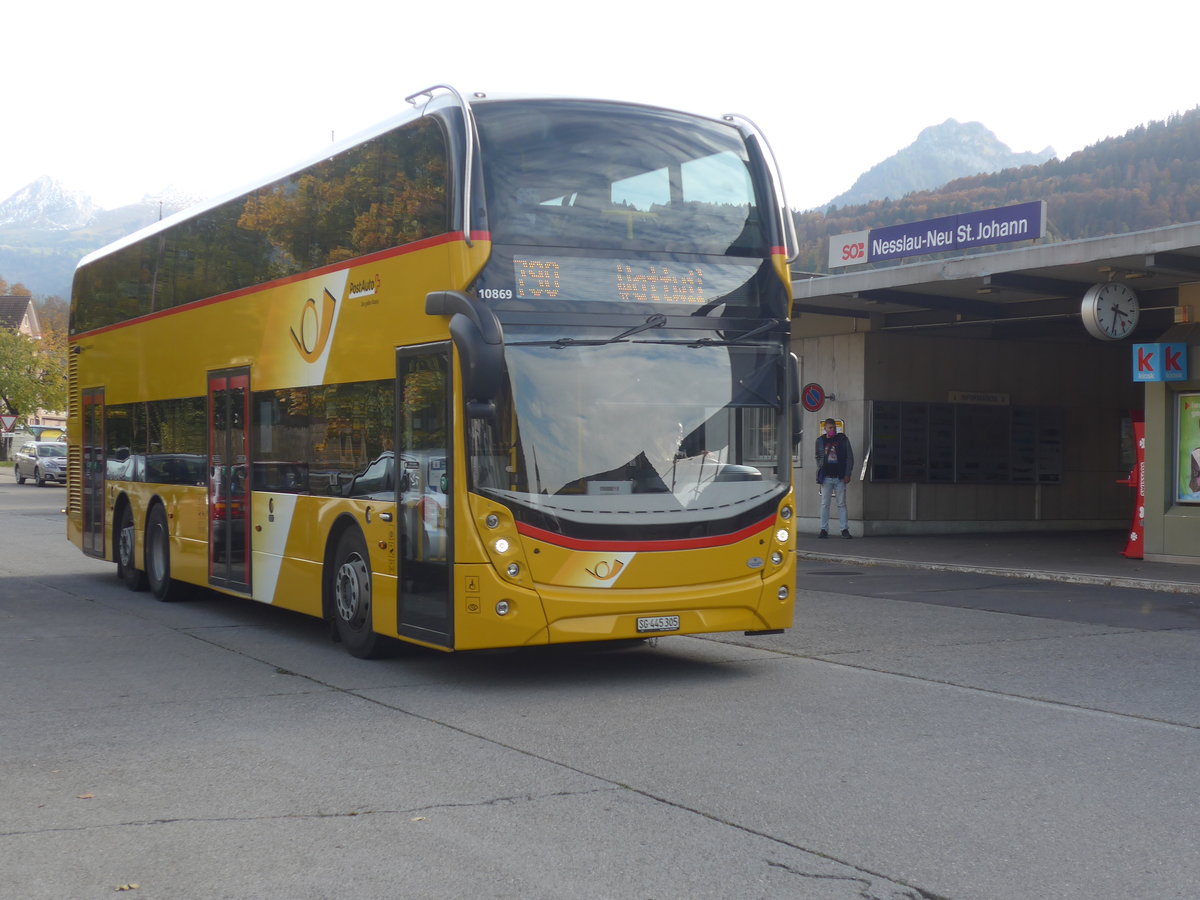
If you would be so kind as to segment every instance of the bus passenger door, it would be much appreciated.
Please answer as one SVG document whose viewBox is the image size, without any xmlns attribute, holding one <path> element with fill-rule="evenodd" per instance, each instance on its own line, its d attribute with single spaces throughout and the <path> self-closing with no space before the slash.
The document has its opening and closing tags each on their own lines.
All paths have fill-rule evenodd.
<svg viewBox="0 0 1200 900">
<path fill-rule="evenodd" d="M 450 581 L 453 542 L 451 525 L 453 456 L 450 407 L 450 365 L 448 342 L 397 351 L 395 470 L 399 549 L 398 582 L 398 633 L 440 646 L 453 647 L 453 614 Z"/>
<path fill-rule="evenodd" d="M 105 521 L 104 490 L 106 474 L 104 416 L 104 388 L 83 389 L 81 398 L 82 428 L 81 444 L 82 530 L 82 549 L 85 554 L 103 558 L 105 551 Z"/>
<path fill-rule="evenodd" d="M 248 444 L 249 370 L 242 369 L 209 374 L 209 449 L 208 472 L 209 580 L 211 584 L 241 591 L 250 591 L 250 543 L 248 530 L 250 493 L 249 477 L 250 473 Z"/>
</svg>

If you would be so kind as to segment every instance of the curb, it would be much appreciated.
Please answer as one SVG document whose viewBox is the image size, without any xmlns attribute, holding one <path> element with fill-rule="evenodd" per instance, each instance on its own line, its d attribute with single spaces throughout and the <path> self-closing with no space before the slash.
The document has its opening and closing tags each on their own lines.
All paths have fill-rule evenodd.
<svg viewBox="0 0 1200 900">
<path fill-rule="evenodd" d="M 1024 569 L 980 565 L 921 562 L 903 559 L 856 556 L 796 550 L 797 558 L 854 565 L 875 566 L 886 566 L 936 571 L 959 572 L 988 575 L 1000 577 L 1124 588 L 1181 594 L 1200 594 L 1200 584 L 1160 580 L 1132 578 L 1125 576 Z"/>
</svg>

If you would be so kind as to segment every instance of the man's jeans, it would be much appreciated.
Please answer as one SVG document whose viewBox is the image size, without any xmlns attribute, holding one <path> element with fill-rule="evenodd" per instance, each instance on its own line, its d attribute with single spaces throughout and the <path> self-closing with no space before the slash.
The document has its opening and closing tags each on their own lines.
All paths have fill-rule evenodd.
<svg viewBox="0 0 1200 900">
<path fill-rule="evenodd" d="M 839 477 L 828 476 L 822 481 L 821 492 L 820 531 L 828 531 L 831 497 L 836 496 L 841 531 L 848 530 L 848 516 L 846 500 L 847 486 Z"/>
</svg>

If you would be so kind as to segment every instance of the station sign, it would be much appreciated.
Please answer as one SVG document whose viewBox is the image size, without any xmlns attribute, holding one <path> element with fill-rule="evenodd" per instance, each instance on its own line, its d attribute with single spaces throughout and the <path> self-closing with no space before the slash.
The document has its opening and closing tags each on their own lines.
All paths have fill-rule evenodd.
<svg viewBox="0 0 1200 900">
<path fill-rule="evenodd" d="M 1011 206 L 977 211 L 911 223 L 906 223 L 830 237 L 828 265 L 831 269 L 870 262 L 877 262 L 944 251 L 960 251 L 981 246 L 1041 239 L 1046 235 L 1046 201 L 1035 201 Z"/>
</svg>

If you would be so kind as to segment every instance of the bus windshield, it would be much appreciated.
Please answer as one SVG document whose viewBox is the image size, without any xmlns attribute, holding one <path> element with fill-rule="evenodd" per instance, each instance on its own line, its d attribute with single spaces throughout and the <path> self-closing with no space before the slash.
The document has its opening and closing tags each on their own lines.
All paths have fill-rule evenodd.
<svg viewBox="0 0 1200 900">
<path fill-rule="evenodd" d="M 778 476 L 774 459 L 754 465 L 741 462 L 739 417 L 754 409 L 773 428 L 780 410 L 778 390 L 782 354 L 778 345 L 728 345 L 671 339 L 571 342 L 530 341 L 510 333 L 506 350 L 508 382 L 502 399 L 498 447 L 490 439 L 474 441 L 472 471 L 476 489 L 507 502 L 519 517 L 571 534 L 594 534 L 610 525 L 627 531 L 651 525 L 659 535 L 726 529 L 742 515 L 751 516 L 785 492 L 790 472 L 784 467 Z M 476 438 L 492 433 L 481 423 L 474 423 Z"/>
<path fill-rule="evenodd" d="M 767 205 L 758 202 L 745 143 L 735 129 L 717 122 L 652 108 L 584 101 L 477 104 L 475 111 L 485 172 L 490 229 L 495 243 L 632 251 L 650 246 L 659 251 L 724 256 L 766 257 L 766 230 L 760 217 Z"/>
</svg>

